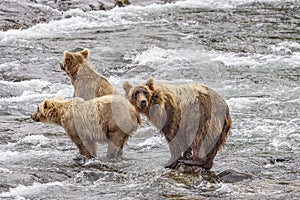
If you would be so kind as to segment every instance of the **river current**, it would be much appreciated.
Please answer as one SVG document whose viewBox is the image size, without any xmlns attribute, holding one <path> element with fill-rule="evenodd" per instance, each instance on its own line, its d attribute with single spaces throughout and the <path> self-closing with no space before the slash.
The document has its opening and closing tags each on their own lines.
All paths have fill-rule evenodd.
<svg viewBox="0 0 300 200">
<path fill-rule="evenodd" d="M 299 199 L 300 195 L 300 20 L 300 2 L 296 0 L 285 1 L 259 0 L 227 0 L 213 1 L 186 0 L 162 5 L 155 4 L 144 6 L 131 5 L 106 11 L 94 11 L 84 12 L 78 9 L 64 11 L 62 19 L 37 24 L 27 29 L 0 32 L 1 55 L 0 60 L 0 199 L 179 199 Z M 42 100 L 60 95 L 68 98 L 72 96 L 73 90 L 68 77 L 60 68 L 59 63 L 62 59 L 64 50 L 75 51 L 89 47 L 91 61 L 99 73 L 105 75 L 116 88 L 123 93 L 122 84 L 126 79 L 133 84 L 142 83 L 151 76 L 158 82 L 173 83 L 202 83 L 212 88 L 222 95 L 230 107 L 233 124 L 232 133 L 223 149 L 216 156 L 213 168 L 208 172 L 198 169 L 189 171 L 164 169 L 164 165 L 169 159 L 168 145 L 162 135 L 146 121 L 129 140 L 124 150 L 124 156 L 121 160 L 112 161 L 105 159 L 106 145 L 100 144 L 98 150 L 98 159 L 83 161 L 78 155 L 78 150 L 60 126 L 32 122 L 30 116 Z M 233 183 L 217 180 L 213 177 L 226 170 L 232 170 L 251 175 L 252 178 Z"/>
</svg>

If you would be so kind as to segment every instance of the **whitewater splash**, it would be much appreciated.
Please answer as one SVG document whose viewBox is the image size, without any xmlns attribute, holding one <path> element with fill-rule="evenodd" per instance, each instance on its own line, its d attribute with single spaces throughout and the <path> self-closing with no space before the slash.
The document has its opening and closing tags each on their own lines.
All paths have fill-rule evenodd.
<svg viewBox="0 0 300 200">
<path fill-rule="evenodd" d="M 129 5 L 123 8 L 116 7 L 107 11 L 95 11 L 85 12 L 79 9 L 72 9 L 62 13 L 62 19 L 58 20 L 54 20 L 47 23 L 41 23 L 24 30 L 9 30 L 4 32 L 0 32 L 0 40 L 3 42 L 18 40 L 26 40 L 49 37 L 57 38 L 62 36 L 67 37 L 71 31 L 75 31 L 84 32 L 101 28 L 132 26 L 137 25 L 141 23 L 146 24 L 150 24 L 154 22 L 151 16 L 160 13 L 167 13 L 176 9 L 195 8 L 222 9 L 231 9 L 246 4 L 257 2 L 272 2 L 275 0 L 243 0 L 233 1 L 229 0 L 215 1 L 211 0 L 207 1 L 186 0 L 184 1 L 178 1 L 174 3 L 168 3 L 163 5 L 159 4 L 153 4 L 146 6 Z M 164 23 L 170 23 L 164 19 L 159 20 Z M 59 11 L 52 9 L 54 13 Z M 45 10 L 50 8 L 45 6 Z"/>
</svg>

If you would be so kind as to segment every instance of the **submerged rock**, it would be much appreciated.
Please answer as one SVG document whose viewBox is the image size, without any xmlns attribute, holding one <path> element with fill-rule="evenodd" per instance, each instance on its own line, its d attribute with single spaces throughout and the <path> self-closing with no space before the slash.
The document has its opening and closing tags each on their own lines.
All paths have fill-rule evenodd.
<svg viewBox="0 0 300 200">
<path fill-rule="evenodd" d="M 49 21 L 55 19 L 60 15 L 58 11 L 46 6 L 41 6 L 37 4 L 28 2 L 23 0 L 24 1 L 15 1 L 3 0 L 5 1 L 1 1 L 0 8 L 0 22 L 1 26 L 0 29 L 1 31 L 5 31 L 11 29 L 22 29 L 27 28 L 35 24 Z"/>
<path fill-rule="evenodd" d="M 233 183 L 242 181 L 246 179 L 252 179 L 253 177 L 252 175 L 244 173 L 239 172 L 229 169 L 230 170 L 226 170 L 217 175 L 217 180 L 222 182 L 229 183 Z"/>
<path fill-rule="evenodd" d="M 272 158 L 268 160 L 271 162 L 269 163 L 274 164 L 282 162 L 287 162 L 291 160 L 291 158 Z"/>
</svg>

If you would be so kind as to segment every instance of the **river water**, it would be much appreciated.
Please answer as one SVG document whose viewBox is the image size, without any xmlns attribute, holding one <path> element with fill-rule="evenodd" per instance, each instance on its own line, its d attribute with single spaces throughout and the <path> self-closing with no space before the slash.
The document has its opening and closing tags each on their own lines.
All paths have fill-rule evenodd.
<svg viewBox="0 0 300 200">
<path fill-rule="evenodd" d="M 132 5 L 107 11 L 95 11 L 83 12 L 77 9 L 64 12 L 61 19 L 35 25 L 27 29 L 0 32 L 1 55 L 0 62 L 0 199 L 195 199 L 214 198 L 231 199 L 298 199 L 300 195 L 300 26 L 300 2 L 296 0 L 285 1 L 235 0 L 205 1 L 187 0 L 169 4 L 140 6 Z M 134 84 L 143 82 L 152 75 L 156 81 L 171 83 L 203 83 L 219 92 L 226 100 L 231 110 L 233 125 L 232 133 L 222 151 L 217 154 L 213 167 L 210 172 L 192 169 L 192 171 L 164 169 L 164 164 L 170 159 L 166 141 L 150 123 L 145 122 L 129 140 L 124 150 L 124 158 L 116 161 L 105 160 L 106 144 L 99 145 L 98 158 L 94 160 L 83 160 L 78 155 L 78 150 L 59 126 L 32 122 L 30 116 L 43 99 L 61 95 L 71 98 L 73 90 L 69 79 L 59 66 L 64 50 L 75 51 L 83 48 L 90 48 L 90 58 L 98 72 L 108 77 L 112 84 L 122 92 L 122 84 L 125 79 Z M 233 183 L 215 180 L 216 175 L 228 169 L 249 174 L 253 178 Z"/>
</svg>

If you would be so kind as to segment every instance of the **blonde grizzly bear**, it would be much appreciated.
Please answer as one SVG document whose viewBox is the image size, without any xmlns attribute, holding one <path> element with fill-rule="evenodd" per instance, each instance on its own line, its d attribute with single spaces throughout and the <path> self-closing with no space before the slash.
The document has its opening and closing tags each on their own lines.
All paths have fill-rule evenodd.
<svg viewBox="0 0 300 200">
<path fill-rule="evenodd" d="M 213 164 L 213 160 L 217 153 L 225 143 L 227 137 L 230 131 L 232 124 L 229 109 L 225 101 L 213 90 L 201 84 L 188 84 L 178 85 L 154 84 L 153 79 L 149 79 L 145 84 L 141 84 L 133 87 L 126 81 L 123 86 L 126 96 L 139 113 L 145 114 L 155 127 L 163 133 L 168 143 L 171 157 L 165 167 L 176 168 L 179 164 L 183 164 L 201 167 L 208 170 L 212 168 Z"/>
<path fill-rule="evenodd" d="M 66 51 L 64 52 L 64 56 L 63 60 L 60 64 L 61 69 L 64 70 L 69 77 L 74 88 L 73 97 L 80 97 L 85 100 L 89 100 L 94 98 L 113 94 L 118 95 L 120 94 L 112 85 L 107 79 L 107 78 L 101 75 L 97 72 L 92 64 L 88 58 L 90 50 L 85 48 L 84 50 L 73 53 Z M 95 143 L 93 140 L 88 143 Z M 89 153 L 92 154 L 94 153 Z"/>
<path fill-rule="evenodd" d="M 116 158 L 122 154 L 124 145 L 129 137 L 137 128 L 141 121 L 141 120 L 134 107 L 123 97 L 119 95 L 107 95 L 105 96 L 86 101 L 81 98 L 76 98 L 67 100 L 57 99 L 58 98 L 44 100 L 38 107 L 36 112 L 32 115 L 32 119 L 37 122 L 52 123 L 62 126 L 67 133 L 71 140 L 75 143 L 79 150 L 80 154 L 89 158 L 96 157 L 96 152 L 97 146 L 95 141 L 108 143 L 107 158 Z"/>
<path fill-rule="evenodd" d="M 61 69 L 65 71 L 70 78 L 72 84 L 74 88 L 74 92 L 73 97 L 80 97 L 85 100 L 89 100 L 98 97 L 111 94 L 120 94 L 112 85 L 107 79 L 107 78 L 101 75 L 97 72 L 88 58 L 89 53 L 89 49 L 85 49 L 76 53 L 72 53 L 67 51 L 64 52 L 64 58 L 60 65 Z"/>
</svg>

